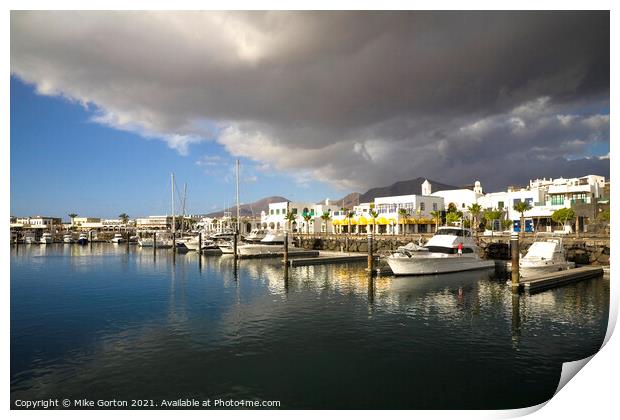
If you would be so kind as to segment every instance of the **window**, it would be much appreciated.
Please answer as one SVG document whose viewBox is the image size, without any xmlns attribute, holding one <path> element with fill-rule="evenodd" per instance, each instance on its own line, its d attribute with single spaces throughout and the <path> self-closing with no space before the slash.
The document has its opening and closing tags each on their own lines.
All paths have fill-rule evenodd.
<svg viewBox="0 0 620 420">
<path fill-rule="evenodd" d="M 425 209 L 425 204 L 424 202 L 420 202 L 420 211 L 424 211 Z"/>
<path fill-rule="evenodd" d="M 462 208 L 465 208 L 466 206 L 466 204 L 464 203 L 462 203 Z"/>
<path fill-rule="evenodd" d="M 437 203 L 433 203 L 432 205 L 433 211 L 437 211 L 438 207 Z"/>
<path fill-rule="evenodd" d="M 280 209 L 276 209 L 276 215 L 279 215 L 280 213 Z"/>
<path fill-rule="evenodd" d="M 531 198 L 526 198 L 525 201 L 527 203 L 531 205 L 532 205 L 533 201 L 533 199 Z"/>
<path fill-rule="evenodd" d="M 504 207 L 504 201 L 499 201 L 498 204 L 498 209 L 502 210 Z"/>
<path fill-rule="evenodd" d="M 293 208 L 292 210 L 292 214 L 296 214 L 295 215 L 298 213 L 298 209 L 297 208 Z"/>
<path fill-rule="evenodd" d="M 551 196 L 551 205 L 564 205 L 564 199 L 565 199 L 563 194 L 559 195 L 555 195 Z"/>
<path fill-rule="evenodd" d="M 274 214 L 274 210 L 272 209 L 270 209 L 270 215 L 273 215 Z"/>
</svg>

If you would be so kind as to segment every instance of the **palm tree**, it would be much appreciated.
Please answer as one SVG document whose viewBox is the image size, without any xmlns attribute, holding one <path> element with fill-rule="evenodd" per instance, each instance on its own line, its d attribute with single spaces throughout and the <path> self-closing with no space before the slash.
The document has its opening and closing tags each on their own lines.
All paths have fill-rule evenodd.
<svg viewBox="0 0 620 420">
<path fill-rule="evenodd" d="M 525 229 L 524 218 L 525 220 L 524 213 L 527 211 L 531 210 L 532 208 L 531 204 L 529 202 L 525 201 L 520 201 L 514 205 L 513 208 L 516 211 L 520 213 L 520 239 L 522 240 L 524 236 Z"/>
<path fill-rule="evenodd" d="M 285 219 L 287 222 L 288 226 L 288 230 L 291 231 L 292 224 L 296 219 L 296 214 L 295 214 L 292 212 L 287 212 Z"/>
<path fill-rule="evenodd" d="M 351 231 L 351 219 L 354 218 L 355 214 L 353 211 L 351 211 L 347 210 L 346 212 L 346 216 L 345 216 L 348 222 L 348 232 L 350 235 Z"/>
<path fill-rule="evenodd" d="M 407 209 L 405 208 L 400 208 L 398 212 L 399 223 L 402 217 L 403 220 L 402 225 L 402 234 L 404 234 L 405 226 L 405 222 L 406 220 L 410 215 Z"/>
<path fill-rule="evenodd" d="M 462 219 L 461 218 L 457 212 L 448 212 L 446 215 L 446 220 L 448 224 L 454 224 Z"/>
<path fill-rule="evenodd" d="M 75 218 L 79 215 L 75 213 L 71 213 L 67 215 L 70 217 L 72 228 L 74 224 L 74 218 Z"/>
<path fill-rule="evenodd" d="M 323 221 L 325 224 L 325 231 L 327 234 L 327 224 L 331 217 L 330 211 L 328 210 L 329 211 L 324 211 L 322 215 L 320 216 Z"/>
<path fill-rule="evenodd" d="M 478 219 L 480 214 L 482 210 L 482 206 L 479 204 L 475 203 L 468 207 L 468 211 L 469 211 L 472 217 L 472 221 L 471 226 L 474 231 L 476 242 L 478 239 Z"/>
<path fill-rule="evenodd" d="M 129 215 L 126 214 L 126 213 L 122 213 L 118 215 L 118 218 L 123 222 L 121 223 L 125 224 L 127 223 L 129 219 Z"/>
<path fill-rule="evenodd" d="M 431 211 L 430 214 L 432 217 L 435 223 L 435 227 L 436 227 L 435 231 L 439 230 L 438 229 L 441 218 L 441 216 L 442 212 L 438 210 L 434 211 Z"/>
<path fill-rule="evenodd" d="M 372 208 L 369 212 L 370 217 L 371 216 L 373 224 L 373 233 L 377 234 L 376 233 L 376 218 L 377 218 L 379 213 L 373 209 Z"/>
<path fill-rule="evenodd" d="M 306 226 L 307 234 L 309 234 L 310 226 L 309 221 L 313 218 L 311 217 L 313 216 L 308 213 L 307 213 L 303 215 L 303 218 L 306 223 Z"/>
</svg>

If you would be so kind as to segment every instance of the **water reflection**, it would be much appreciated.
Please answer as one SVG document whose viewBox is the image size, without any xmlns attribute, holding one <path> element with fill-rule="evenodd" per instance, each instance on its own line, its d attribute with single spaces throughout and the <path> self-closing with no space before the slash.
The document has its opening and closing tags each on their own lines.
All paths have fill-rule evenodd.
<svg viewBox="0 0 620 420">
<path fill-rule="evenodd" d="M 359 407 L 380 408 L 491 408 L 495 405 L 514 406 L 535 403 L 555 389 L 561 361 L 585 357 L 597 349 L 604 338 L 609 300 L 609 280 L 595 279 L 531 296 L 514 294 L 504 282 L 494 280 L 488 270 L 436 276 L 409 277 L 369 276 L 364 264 L 320 265 L 288 268 L 276 260 L 240 260 L 223 256 L 200 256 L 193 252 L 174 256 L 170 250 L 95 244 L 87 246 L 53 244 L 11 247 L 11 398 L 85 397 L 170 398 L 187 395 L 283 399 L 288 407 L 325 408 Z M 365 371 L 358 368 L 374 361 Z M 411 399 L 412 392 L 425 398 Z"/>
</svg>

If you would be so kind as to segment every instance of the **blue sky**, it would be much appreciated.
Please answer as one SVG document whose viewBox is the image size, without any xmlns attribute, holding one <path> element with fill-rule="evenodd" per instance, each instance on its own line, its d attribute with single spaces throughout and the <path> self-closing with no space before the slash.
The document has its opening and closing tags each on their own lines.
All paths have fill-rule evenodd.
<svg viewBox="0 0 620 420">
<path fill-rule="evenodd" d="M 187 205 L 189 213 L 206 213 L 223 208 L 226 201 L 231 206 L 235 201 L 234 160 L 221 146 L 212 141 L 191 145 L 186 157 L 167 146 L 165 142 L 144 138 L 139 135 L 92 122 L 95 110 L 59 96 L 46 96 L 37 94 L 33 86 L 11 77 L 11 215 L 45 215 L 66 217 L 71 211 L 83 216 L 104 217 L 115 217 L 123 211 L 133 217 L 154 214 L 165 214 L 171 211 L 170 173 L 174 172 L 179 189 L 188 184 Z M 251 202 L 270 195 L 281 195 L 291 199 L 316 201 L 326 197 L 339 198 L 345 193 L 316 182 L 300 184 L 287 175 L 272 170 L 260 171 L 255 162 L 242 159 L 241 202 Z"/>
</svg>

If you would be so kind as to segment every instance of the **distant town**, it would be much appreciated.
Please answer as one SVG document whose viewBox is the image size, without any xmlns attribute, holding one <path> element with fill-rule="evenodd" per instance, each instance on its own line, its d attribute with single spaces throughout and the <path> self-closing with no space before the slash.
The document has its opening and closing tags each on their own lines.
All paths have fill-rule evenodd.
<svg viewBox="0 0 620 420">
<path fill-rule="evenodd" d="M 587 175 L 577 178 L 534 179 L 526 187 L 510 187 L 500 192 L 484 192 L 482 184 L 476 180 L 471 187 L 434 191 L 432 183 L 426 180 L 421 184 L 421 194 L 375 197 L 371 202 L 362 202 L 347 208 L 340 202 L 333 202 L 328 199 L 321 203 L 283 201 L 270 203 L 254 215 L 240 215 L 240 234 L 246 234 L 255 229 L 274 231 L 288 230 L 294 233 L 317 234 L 364 234 L 371 231 L 377 234 L 417 234 L 434 232 L 439 225 L 446 224 L 469 227 L 474 226 L 485 233 L 521 231 L 522 219 L 526 232 L 552 231 L 604 233 L 608 230 L 610 182 L 600 175 Z M 101 231 L 118 232 L 130 230 L 145 231 L 172 230 L 173 215 L 155 215 L 133 218 L 123 213 L 111 220 L 89 215 L 70 214 L 68 223 L 58 216 L 10 216 L 11 232 L 42 231 Z M 175 230 L 202 231 L 206 233 L 229 232 L 237 225 L 237 215 L 233 207 L 216 217 L 175 214 Z M 564 216 L 560 214 L 563 209 L 571 209 Z M 526 203 L 519 210 L 516 205 L 521 202 Z"/>
</svg>

